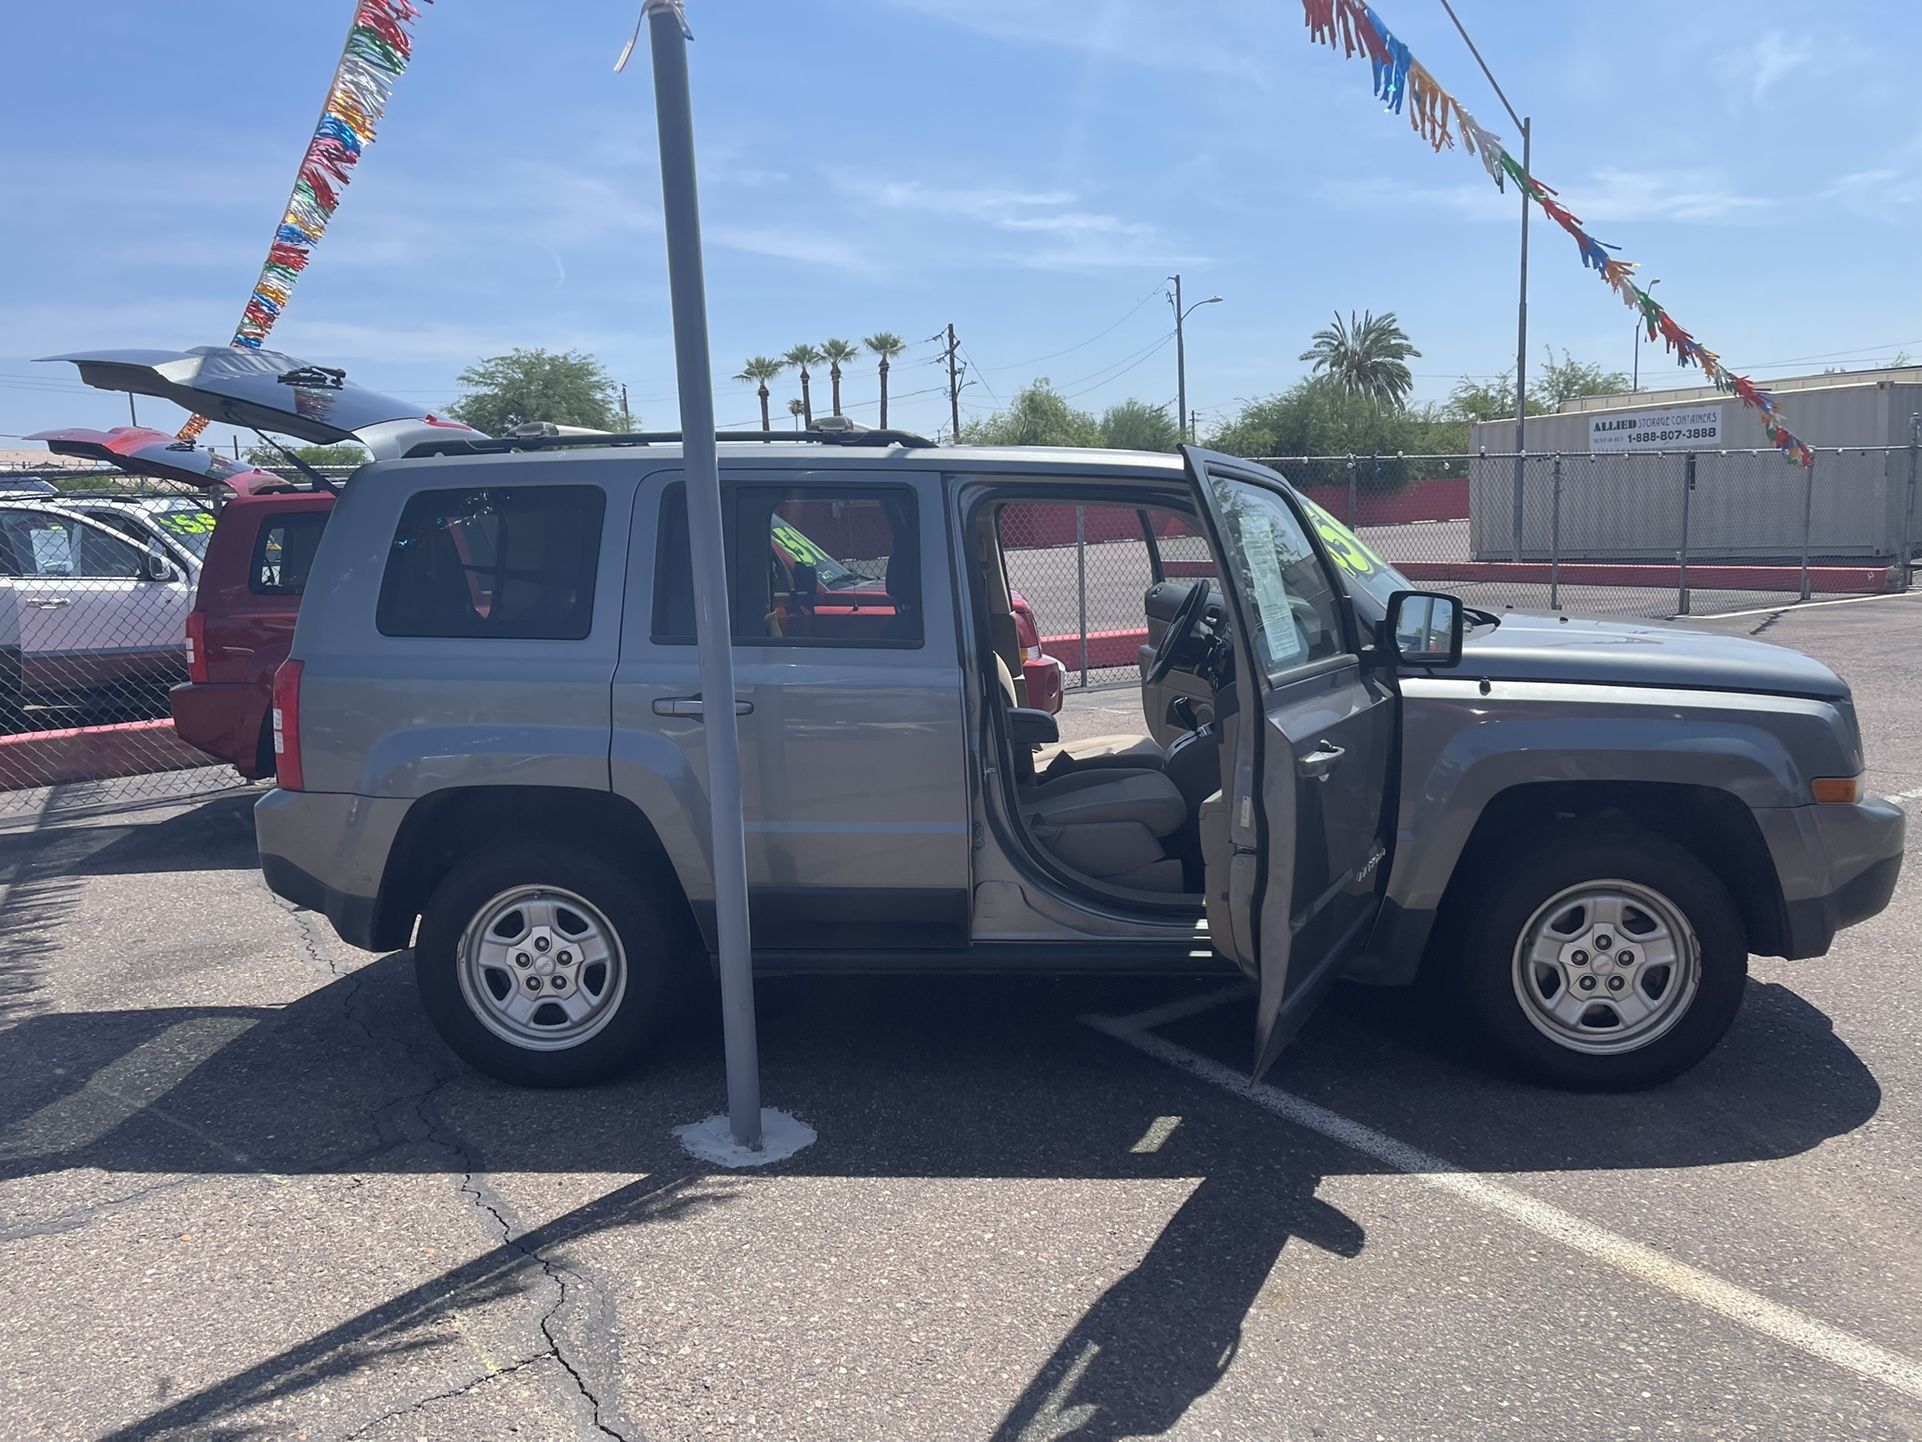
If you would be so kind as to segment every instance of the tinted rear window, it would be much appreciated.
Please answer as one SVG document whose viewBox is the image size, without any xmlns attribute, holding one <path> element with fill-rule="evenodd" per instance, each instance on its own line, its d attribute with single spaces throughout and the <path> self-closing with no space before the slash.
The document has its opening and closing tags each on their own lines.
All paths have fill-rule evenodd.
<svg viewBox="0 0 1922 1442">
<path fill-rule="evenodd" d="M 579 640 L 589 635 L 605 499 L 602 489 L 587 485 L 425 491 L 405 505 L 389 554 L 377 606 L 377 629 L 390 636 Z"/>
<path fill-rule="evenodd" d="M 252 594 L 270 596 L 299 596 L 304 592 L 314 552 L 326 524 L 328 513 L 324 511 L 293 512 L 270 520 L 262 525 L 257 535 L 249 575 L 249 588 Z"/>
</svg>

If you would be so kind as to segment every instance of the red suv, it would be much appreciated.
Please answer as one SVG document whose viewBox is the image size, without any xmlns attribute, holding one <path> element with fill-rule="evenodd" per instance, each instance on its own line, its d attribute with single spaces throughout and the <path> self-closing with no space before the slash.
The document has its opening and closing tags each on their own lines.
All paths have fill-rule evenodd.
<svg viewBox="0 0 1922 1442">
<path fill-rule="evenodd" d="M 186 630 L 189 681 L 173 688 L 169 699 L 177 734 L 192 745 L 232 765 L 248 780 L 271 776 L 276 768 L 269 719 L 273 675 L 288 652 L 311 559 L 336 498 L 323 490 L 282 490 L 235 497 L 222 508 L 210 541 Z"/>
</svg>

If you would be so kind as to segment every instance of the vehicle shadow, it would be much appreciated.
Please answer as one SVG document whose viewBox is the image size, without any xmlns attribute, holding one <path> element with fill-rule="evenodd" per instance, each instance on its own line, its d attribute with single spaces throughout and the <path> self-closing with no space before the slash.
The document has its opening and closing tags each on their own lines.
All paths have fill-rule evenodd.
<svg viewBox="0 0 1922 1442">
<path fill-rule="evenodd" d="M 1354 1258 L 1366 1245 L 1361 1227 L 1316 1196 L 1324 1177 L 1380 1170 L 1375 1162 L 1147 1057 L 1080 1023 L 1086 1014 L 1124 1015 L 1198 990 L 1195 985 L 1115 980 L 841 978 L 770 980 L 760 988 L 764 1094 L 816 1126 L 821 1140 L 775 1171 L 812 1177 L 1179 1180 L 1192 1188 L 1158 1236 L 1071 1327 L 1008 1412 L 997 1436 L 1093 1439 L 1159 1433 L 1173 1426 L 1232 1366 L 1248 1311 L 1291 1241 Z M 425 1027 L 415 998 L 410 955 L 380 958 L 282 1008 L 186 1008 L 26 1016 L 0 1049 L 0 1180 L 74 1167 L 133 1173 L 529 1172 L 633 1174 L 638 1179 L 215 1387 L 174 1401 L 123 1436 L 208 1435 L 222 1419 L 361 1365 L 415 1327 L 505 1285 L 521 1285 L 553 1250 L 726 1199 L 729 1183 L 691 1169 L 669 1129 L 720 1107 L 719 1027 L 706 1009 L 674 1029 L 644 1074 L 568 1097 L 566 1127 L 553 1126 L 554 1095 L 499 1086 L 464 1069 Z M 1273 1081 L 1467 1167 L 1497 1171 L 1700 1166 L 1794 1155 L 1865 1122 L 1880 1106 L 1880 1087 L 1820 1013 L 1785 988 L 1757 984 L 1729 1042 L 1687 1078 L 1631 1098 L 1552 1094 L 1469 1066 L 1414 1002 L 1378 992 L 1350 992 L 1309 1027 Z M 1231 1065 L 1245 1064 L 1252 1036 L 1245 1007 L 1230 1002 L 1157 1033 Z"/>
</svg>

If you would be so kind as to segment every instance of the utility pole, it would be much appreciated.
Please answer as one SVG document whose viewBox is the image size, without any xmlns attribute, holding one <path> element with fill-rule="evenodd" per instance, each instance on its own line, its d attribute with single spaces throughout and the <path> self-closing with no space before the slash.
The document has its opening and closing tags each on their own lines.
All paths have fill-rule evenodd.
<svg viewBox="0 0 1922 1442">
<path fill-rule="evenodd" d="M 629 406 L 628 388 L 625 382 L 620 385 L 621 410 L 622 426 L 624 431 L 632 431 L 632 424 Z"/>
<path fill-rule="evenodd" d="M 135 398 L 133 393 L 129 392 L 128 397 L 130 424 L 135 427 L 138 427 L 137 413 L 135 407 Z"/>
<path fill-rule="evenodd" d="M 947 344 L 946 355 L 949 377 L 952 435 L 951 439 L 958 444 L 960 427 L 959 404 L 960 383 L 956 357 L 958 348 L 954 325 L 950 322 L 946 327 Z"/>
<path fill-rule="evenodd" d="M 1198 432 L 1198 411 L 1189 411 L 1188 416 L 1188 438 L 1191 443 L 1195 442 Z"/>
<path fill-rule="evenodd" d="M 1182 297 L 1181 277 L 1178 273 L 1171 277 L 1174 288 L 1171 302 L 1175 317 L 1178 391 L 1177 396 L 1177 412 L 1178 424 L 1188 413 L 1185 373 L 1185 340 L 1183 332 Z"/>
<path fill-rule="evenodd" d="M 1221 302 L 1222 297 L 1216 295 L 1183 310 L 1181 295 L 1181 276 L 1177 274 L 1168 277 L 1174 288 L 1168 298 L 1174 313 L 1178 379 L 1177 418 L 1178 427 L 1182 426 L 1189 416 L 1185 376 L 1185 345 L 1184 322 L 1188 314 L 1202 306 Z M 1192 429 L 1188 437 L 1192 441 Z"/>
</svg>

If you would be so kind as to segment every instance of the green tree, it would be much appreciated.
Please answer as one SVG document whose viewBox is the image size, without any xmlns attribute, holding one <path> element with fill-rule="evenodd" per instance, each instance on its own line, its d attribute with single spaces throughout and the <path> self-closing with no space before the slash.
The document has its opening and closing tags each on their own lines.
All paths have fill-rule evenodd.
<svg viewBox="0 0 1922 1442">
<path fill-rule="evenodd" d="M 822 358 L 830 365 L 832 414 L 837 417 L 842 416 L 841 391 L 842 367 L 860 356 L 860 349 L 847 340 L 831 339 L 823 343 L 821 350 Z"/>
<path fill-rule="evenodd" d="M 1103 446 L 1101 427 L 1091 414 L 1075 409 L 1042 377 L 1014 395 L 1008 407 L 992 416 L 964 421 L 959 438 L 963 443 L 989 445 Z"/>
<path fill-rule="evenodd" d="M 788 412 L 794 419 L 795 428 L 800 430 L 802 419 L 806 413 L 806 405 L 801 399 L 796 398 L 788 400 L 787 407 Z"/>
<path fill-rule="evenodd" d="M 1513 371 L 1509 369 L 1491 382 L 1467 378 L 1457 382 L 1444 406 L 1445 413 L 1455 419 L 1472 423 L 1514 418 L 1516 394 Z M 1528 414 L 1541 414 L 1543 408 L 1538 398 L 1531 393 L 1528 404 Z"/>
<path fill-rule="evenodd" d="M 1558 410 L 1566 402 L 1579 397 L 1625 393 L 1630 390 L 1630 376 L 1624 372 L 1603 370 L 1598 364 L 1574 361 L 1566 349 L 1558 363 L 1551 347 L 1544 347 L 1545 361 L 1529 388 L 1530 398 L 1546 411 Z M 1512 400 L 1507 413 L 1512 414 Z"/>
<path fill-rule="evenodd" d="M 1326 457 L 1331 464 L 1301 468 L 1290 476 L 1302 484 L 1330 484 L 1345 479 L 1348 457 L 1368 458 L 1369 464 L 1357 468 L 1358 485 L 1371 490 L 1397 490 L 1416 474 L 1400 456 L 1459 454 L 1467 445 L 1464 422 L 1429 409 L 1414 412 L 1345 393 L 1331 376 L 1311 376 L 1278 394 L 1250 402 L 1206 441 L 1210 447 L 1246 457 Z M 1424 476 L 1444 473 L 1431 462 L 1418 466 Z"/>
<path fill-rule="evenodd" d="M 823 352 L 811 344 L 803 343 L 787 351 L 783 358 L 787 366 L 798 370 L 801 387 L 802 414 L 807 427 L 812 428 L 812 416 L 809 365 L 819 366 L 825 359 Z"/>
<path fill-rule="evenodd" d="M 865 338 L 863 343 L 869 352 L 877 357 L 880 392 L 879 428 L 888 429 L 888 378 L 892 360 L 906 350 L 906 342 L 895 333 L 882 331 Z"/>
<path fill-rule="evenodd" d="M 1346 324 L 1336 312 L 1333 326 L 1319 330 L 1311 338 L 1311 345 L 1298 359 L 1313 362 L 1313 373 L 1330 377 L 1347 396 L 1366 399 L 1386 407 L 1401 408 L 1411 390 L 1413 377 L 1404 361 L 1422 355 L 1411 343 L 1391 310 L 1378 317 L 1365 310 L 1358 322 L 1352 310 Z"/>
<path fill-rule="evenodd" d="M 1108 408 L 1102 415 L 1098 424 L 1103 444 L 1111 448 L 1166 452 L 1176 451 L 1182 439 L 1178 425 L 1165 406 L 1156 406 L 1137 399 L 1129 399 Z"/>
<path fill-rule="evenodd" d="M 289 451 L 299 460 L 315 468 L 357 466 L 367 462 L 369 455 L 363 447 L 351 442 L 328 445 L 289 446 Z M 243 453 L 248 464 L 267 470 L 288 470 L 288 463 L 283 455 L 271 446 L 262 445 L 250 448 Z"/>
<path fill-rule="evenodd" d="M 769 405 L 770 395 L 768 382 L 779 376 L 786 368 L 783 360 L 765 356 L 754 356 L 744 363 L 742 370 L 733 378 L 738 382 L 756 384 L 761 414 L 762 427 L 763 431 L 772 430 Z"/>
<path fill-rule="evenodd" d="M 468 393 L 446 409 L 450 416 L 488 434 L 498 435 L 524 422 L 546 422 L 605 430 L 616 429 L 616 387 L 598 361 L 588 353 L 516 348 L 504 355 L 487 358 L 464 370 L 457 379 Z"/>
</svg>

